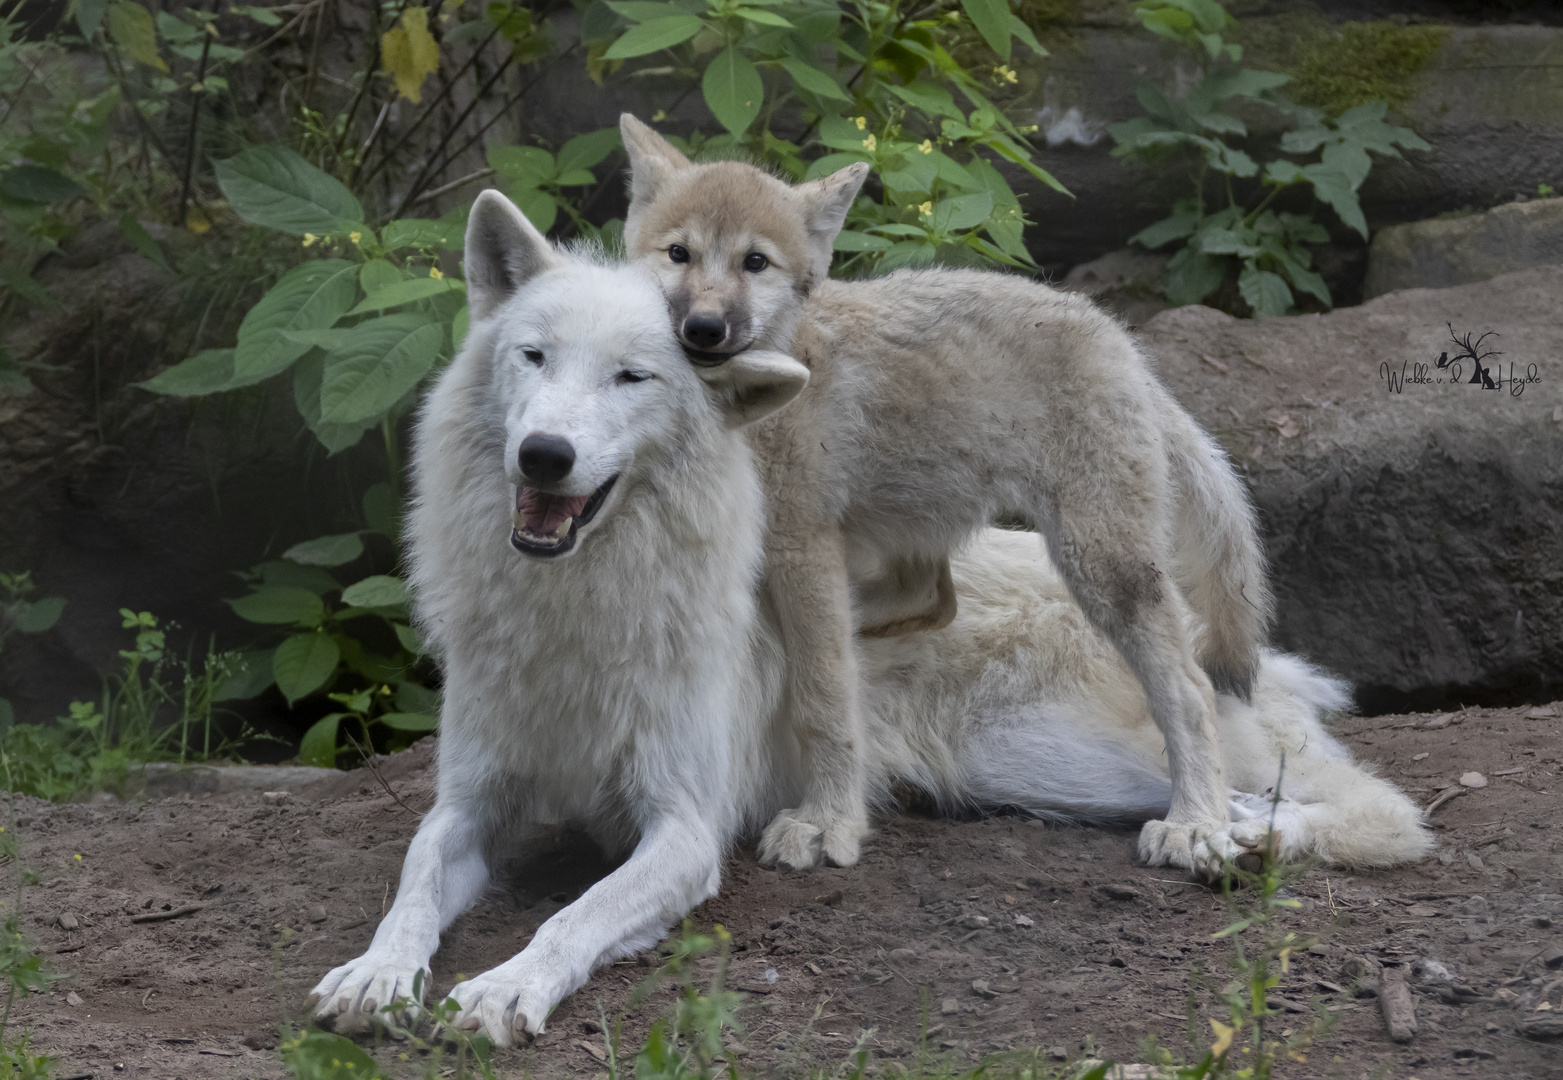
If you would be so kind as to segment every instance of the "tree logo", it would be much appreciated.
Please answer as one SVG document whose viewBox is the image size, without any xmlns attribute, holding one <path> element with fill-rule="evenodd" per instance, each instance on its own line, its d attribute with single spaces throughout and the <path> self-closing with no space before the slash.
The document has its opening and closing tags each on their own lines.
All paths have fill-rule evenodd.
<svg viewBox="0 0 1563 1080">
<path fill-rule="evenodd" d="M 1451 382 L 1460 382 L 1463 371 L 1462 364 L 1466 359 L 1471 362 L 1473 369 L 1470 379 L 1464 381 L 1469 385 L 1478 385 L 1487 390 L 1498 390 L 1501 382 L 1494 381 L 1489 369 L 1482 361 L 1503 354 L 1495 350 L 1482 351 L 1482 344 L 1486 338 L 1499 336 L 1497 332 L 1490 331 L 1477 338 L 1473 344 L 1471 331 L 1462 338 L 1454 332 L 1451 323 L 1446 323 L 1452 340 L 1459 348 L 1454 357 L 1450 357 L 1447 350 L 1442 352 L 1435 365 L 1441 370 L 1452 370 Z M 1500 369 L 1499 380 L 1503 376 Z"/>
</svg>

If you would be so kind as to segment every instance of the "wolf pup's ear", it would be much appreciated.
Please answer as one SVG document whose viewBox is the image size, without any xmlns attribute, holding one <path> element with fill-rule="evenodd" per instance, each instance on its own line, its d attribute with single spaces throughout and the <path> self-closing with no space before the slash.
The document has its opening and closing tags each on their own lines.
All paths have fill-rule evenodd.
<svg viewBox="0 0 1563 1080">
<path fill-rule="evenodd" d="M 469 212 L 464 255 L 470 317 L 474 321 L 487 317 L 529 280 L 543 271 L 563 264 L 563 259 L 542 235 L 510 200 L 496 190 L 488 189 L 478 196 Z"/>
<path fill-rule="evenodd" d="M 794 190 L 802 201 L 808 233 L 811 267 L 821 279 L 828 275 L 834 239 L 844 224 L 846 215 L 869 172 L 868 164 L 859 161 L 825 177 L 799 185 Z"/>
<path fill-rule="evenodd" d="M 631 211 L 655 198 L 656 194 L 673 173 L 690 166 L 689 158 L 651 128 L 629 113 L 623 113 L 620 120 L 621 136 L 630 163 Z"/>
<path fill-rule="evenodd" d="M 786 353 L 750 349 L 737 354 L 719 367 L 697 369 L 698 377 L 714 391 L 729 428 L 739 428 L 753 423 L 788 405 L 806 386 L 809 379 L 809 369 Z"/>
</svg>

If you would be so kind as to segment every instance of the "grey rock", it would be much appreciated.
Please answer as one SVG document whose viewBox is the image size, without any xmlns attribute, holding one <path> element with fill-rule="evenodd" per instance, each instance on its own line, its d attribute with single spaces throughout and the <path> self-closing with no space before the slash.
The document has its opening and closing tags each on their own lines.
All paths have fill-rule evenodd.
<svg viewBox="0 0 1563 1080">
<path fill-rule="evenodd" d="M 1433 709 L 1462 690 L 1494 694 L 1535 693 L 1563 667 L 1563 304 L 1563 267 L 1540 267 L 1449 290 L 1407 290 L 1326 314 L 1246 322 L 1197 305 L 1160 313 L 1140 333 L 1174 393 L 1234 457 L 1260 511 L 1279 606 L 1274 641 L 1353 680 L 1362 708 L 1383 712 L 1424 702 Z M 1451 346 L 1448 322 L 1461 333 L 1496 331 L 1503 388 L 1408 382 L 1394 393 L 1384 375 L 1448 377 L 1433 364 Z M 1515 388 L 1507 380 L 1533 369 L 1542 381 Z"/>
<path fill-rule="evenodd" d="M 1154 315 L 1172 306 L 1160 293 L 1162 275 L 1171 256 L 1135 248 L 1123 248 L 1072 268 L 1059 284 L 1058 288 L 1086 295 L 1122 318 L 1131 326 L 1143 325 Z"/>
<path fill-rule="evenodd" d="M 1408 288 L 1439 288 L 1491 279 L 1499 275 L 1539 265 L 1563 264 L 1563 197 L 1505 204 L 1484 212 L 1392 226 L 1380 230 L 1372 240 L 1363 295 L 1369 298 Z"/>
</svg>

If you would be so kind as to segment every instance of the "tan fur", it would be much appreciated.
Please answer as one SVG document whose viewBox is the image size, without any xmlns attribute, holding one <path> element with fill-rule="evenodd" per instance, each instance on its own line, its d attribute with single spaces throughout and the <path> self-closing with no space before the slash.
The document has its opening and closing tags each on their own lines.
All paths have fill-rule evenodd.
<svg viewBox="0 0 1563 1080">
<path fill-rule="evenodd" d="M 651 130 L 627 115 L 621 123 L 634 174 L 626 234 L 628 253 L 658 275 L 678 330 L 694 307 L 728 313 L 727 354 L 753 346 L 789 351 L 811 370 L 810 385 L 792 408 L 748 430 L 770 498 L 765 582 L 787 647 L 791 715 L 812 784 L 802 806 L 779 815 L 762 839 L 762 856 L 798 865 L 854 862 L 863 831 L 863 727 L 859 713 L 849 568 L 855 550 L 907 565 L 888 577 L 914 584 L 1000 512 L 1028 521 L 1042 534 L 1076 604 L 1127 660 L 1163 733 L 1174 785 L 1170 813 L 1141 832 L 1141 853 L 1148 861 L 1213 872 L 1219 867 L 1229 811 L 1216 739 L 1217 711 L 1213 683 L 1247 696 L 1271 606 L 1252 508 L 1222 452 L 1168 393 L 1124 329 L 1089 301 L 1015 276 L 966 270 L 902 271 L 864 282 L 829 281 L 830 246 L 864 174 L 860 166 L 796 188 L 738 162 L 693 165 Z M 759 273 L 745 268 L 754 251 L 770 260 Z"/>
</svg>

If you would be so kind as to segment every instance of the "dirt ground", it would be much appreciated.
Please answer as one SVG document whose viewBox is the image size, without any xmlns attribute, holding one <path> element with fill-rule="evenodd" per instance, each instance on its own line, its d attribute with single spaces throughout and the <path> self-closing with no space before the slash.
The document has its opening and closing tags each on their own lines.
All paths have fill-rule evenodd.
<svg viewBox="0 0 1563 1080">
<path fill-rule="evenodd" d="M 793 1072 L 798 1062 L 839 1063 L 865 1028 L 876 1059 L 909 1062 L 926 1024 L 929 1051 L 971 1063 L 993 1050 L 1042 1046 L 1077 1056 L 1091 1037 L 1105 1054 L 1129 1062 L 1146 1034 L 1181 1052 L 1190 1047 L 1185 1009 L 1196 964 L 1224 981 L 1230 946 L 1210 936 L 1231 920 L 1222 896 L 1171 873 L 1134 864 L 1134 831 L 1060 828 L 1013 817 L 951 822 L 906 813 L 880 823 L 859 866 L 799 873 L 760 867 L 748 849 L 733 856 L 720 896 L 694 913 L 697 925 L 724 924 L 733 934 L 732 984 L 751 993 L 736 1058 L 747 1072 Z M 323 972 L 363 950 L 392 896 L 416 813 L 432 802 L 427 749 L 417 748 L 382 765 L 405 810 L 363 769 L 281 799 L 255 795 L 60 806 L 18 801 L 25 861 L 43 880 L 25 893 L 25 926 L 63 979 L 19 1007 L 37 1048 L 60 1056 L 59 1077 L 264 1078 L 285 1076 L 275 1050 L 279 1020 L 300 1017 L 305 994 Z M 1299 1015 L 1317 1001 L 1339 1020 L 1303 1063 L 1283 1062 L 1282 1077 L 1548 1078 L 1563 1075 L 1563 1046 L 1521 1035 L 1519 1022 L 1563 1006 L 1563 822 L 1559 800 L 1563 704 L 1546 707 L 1347 719 L 1339 728 L 1348 744 L 1427 805 L 1473 770 L 1487 779 L 1433 811 L 1438 851 L 1422 864 L 1380 874 L 1311 869 L 1292 890 L 1303 904 L 1287 924 L 1321 943 L 1294 963 L 1279 992 Z M 563 835 L 520 862 L 509 884 L 455 924 L 434 964 L 437 990 L 513 955 L 541 923 L 608 869 L 583 839 Z M 598 1005 L 613 1018 L 649 968 L 633 959 L 605 969 L 558 1009 L 536 1045 L 496 1055 L 502 1076 L 601 1074 Z M 1362 957 L 1410 971 L 1420 1031 L 1406 1046 L 1389 1041 L 1376 998 L 1354 996 L 1346 964 Z M 655 996 L 626 1017 L 626 1041 L 638 1040 L 667 998 Z M 199 904 L 201 910 L 161 921 L 132 922 L 132 917 Z"/>
</svg>

